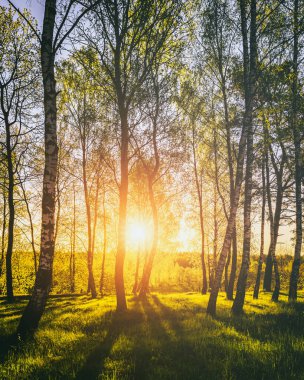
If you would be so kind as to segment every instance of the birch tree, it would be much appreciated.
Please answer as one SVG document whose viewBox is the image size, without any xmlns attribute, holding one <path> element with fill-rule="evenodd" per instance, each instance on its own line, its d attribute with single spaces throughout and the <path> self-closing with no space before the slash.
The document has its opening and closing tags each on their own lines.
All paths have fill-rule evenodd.
<svg viewBox="0 0 304 380">
<path fill-rule="evenodd" d="M 3 153 L 5 165 L 5 169 L 7 173 L 7 191 L 3 192 L 7 195 L 8 217 L 7 240 L 6 254 L 5 258 L 6 264 L 6 278 L 7 298 L 8 302 L 14 301 L 12 260 L 14 241 L 14 237 L 15 217 L 16 213 L 15 206 L 15 195 L 16 185 L 18 181 L 17 175 L 24 154 L 26 150 L 23 141 L 25 135 L 29 133 L 29 128 L 26 122 L 26 113 L 30 115 L 35 101 L 34 96 L 36 90 L 38 93 L 37 82 L 38 72 L 35 57 L 35 53 L 36 46 L 32 31 L 22 17 L 11 6 L 8 8 L 1 7 L 0 23 L 2 31 L 0 43 L 0 124 L 4 131 L 5 140 L 1 142 L 3 149 Z"/>
<path fill-rule="evenodd" d="M 75 0 L 70 0 L 63 4 L 64 13 L 56 22 L 56 14 L 58 10 L 58 5 L 57 0 L 45 0 L 44 15 L 42 30 L 41 34 L 30 20 L 17 8 L 13 2 L 9 0 L 9 2 L 26 21 L 36 36 L 40 44 L 40 59 L 44 94 L 43 99 L 44 109 L 45 145 L 44 149 L 45 159 L 43 181 L 41 239 L 39 264 L 35 282 L 34 290 L 30 300 L 22 315 L 17 331 L 22 336 L 33 333 L 38 326 L 41 317 L 45 308 L 52 281 L 52 273 L 54 253 L 55 202 L 57 166 L 58 162 L 57 129 L 57 108 L 56 101 L 57 93 L 55 75 L 55 61 L 56 55 L 66 39 L 75 28 L 81 18 L 93 8 L 98 2 L 93 3 L 89 6 L 81 9 L 75 9 L 76 4 Z M 76 15 L 73 15 L 73 10 L 75 10 Z"/>
</svg>

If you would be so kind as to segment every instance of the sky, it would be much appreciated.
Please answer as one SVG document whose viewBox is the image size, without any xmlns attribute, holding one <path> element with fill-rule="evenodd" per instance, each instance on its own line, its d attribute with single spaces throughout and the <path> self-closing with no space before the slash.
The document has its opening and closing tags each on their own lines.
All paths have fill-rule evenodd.
<svg viewBox="0 0 304 380">
<path fill-rule="evenodd" d="M 44 6 L 45 1 L 43 0 L 11 0 L 13 4 L 21 10 L 25 8 L 29 9 L 34 17 L 37 19 L 39 28 L 41 29 L 42 21 L 43 20 Z M 8 1 L 6 0 L 0 0 L 0 4 L 6 6 L 8 6 Z"/>
<path fill-rule="evenodd" d="M 44 5 L 45 1 L 43 0 L 14 0 L 16 1 L 15 5 L 18 4 L 20 8 L 22 7 L 24 8 L 25 7 L 29 9 L 34 17 L 37 19 L 39 27 L 40 25 L 41 27 L 43 18 L 44 10 Z"/>
</svg>

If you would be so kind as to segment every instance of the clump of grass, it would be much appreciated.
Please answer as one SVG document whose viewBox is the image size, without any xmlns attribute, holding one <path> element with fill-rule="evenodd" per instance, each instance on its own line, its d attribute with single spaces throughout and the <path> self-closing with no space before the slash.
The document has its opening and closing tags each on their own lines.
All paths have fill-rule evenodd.
<svg viewBox="0 0 304 380">
<path fill-rule="evenodd" d="M 123 314 L 115 314 L 115 296 L 109 296 L 99 300 L 92 300 L 84 296 L 51 298 L 45 314 L 33 340 L 10 347 L 10 336 L 15 330 L 26 301 L 21 301 L 11 305 L 0 303 L 0 335 L 2 339 L 0 377 L 2 379 L 147 379 L 304 379 L 304 341 L 303 337 L 304 309 L 303 304 L 288 305 L 284 294 L 281 302 L 276 304 L 270 302 L 270 294 L 262 294 L 260 300 L 253 300 L 250 293 L 246 299 L 244 316 L 234 317 L 230 315 L 231 302 L 226 300 L 223 294 L 219 295 L 218 318 L 212 319 L 205 314 L 208 297 L 196 294 L 176 293 L 172 294 L 152 294 L 145 300 L 129 297 L 129 310 Z"/>
</svg>

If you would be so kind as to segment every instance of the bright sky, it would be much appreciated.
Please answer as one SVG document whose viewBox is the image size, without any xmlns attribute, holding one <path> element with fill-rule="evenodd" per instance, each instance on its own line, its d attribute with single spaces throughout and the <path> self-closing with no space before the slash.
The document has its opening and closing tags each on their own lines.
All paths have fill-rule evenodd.
<svg viewBox="0 0 304 380">
<path fill-rule="evenodd" d="M 45 1 L 43 0 L 11 0 L 13 4 L 21 10 L 25 8 L 29 9 L 34 17 L 37 19 L 39 28 L 41 29 L 44 11 L 44 5 Z M 3 6 L 7 6 L 9 5 L 7 0 L 0 0 L 0 5 Z"/>
<path fill-rule="evenodd" d="M 17 7 L 17 4 L 20 8 L 24 8 L 25 7 L 29 9 L 34 17 L 37 19 L 39 27 L 42 25 L 43 16 L 44 12 L 44 5 L 45 1 L 43 0 L 12 0 Z"/>
</svg>

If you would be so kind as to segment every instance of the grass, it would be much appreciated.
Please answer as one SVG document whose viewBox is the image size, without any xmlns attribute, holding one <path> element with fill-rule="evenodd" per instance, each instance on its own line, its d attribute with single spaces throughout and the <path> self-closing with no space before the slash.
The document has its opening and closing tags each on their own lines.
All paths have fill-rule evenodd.
<svg viewBox="0 0 304 380">
<path fill-rule="evenodd" d="M 244 317 L 233 317 L 230 313 L 231 304 L 221 293 L 218 304 L 218 315 L 216 319 L 209 318 L 205 313 L 208 297 L 192 293 L 176 293 L 172 294 L 151 294 L 145 302 L 133 297 L 128 298 L 129 310 L 124 314 L 115 314 L 115 296 L 109 296 L 95 301 L 83 296 L 51 298 L 34 340 L 20 343 L 17 347 L 12 346 L 11 335 L 15 330 L 26 300 L 22 300 L 10 306 L 1 300 L 0 307 L 0 358 L 1 362 L 0 379 L 173 379 L 304 379 L 304 304 L 288 305 L 283 294 L 279 303 L 275 304 L 270 301 L 270 294 L 262 294 L 260 300 L 252 300 L 252 294 L 247 295 Z"/>
</svg>

